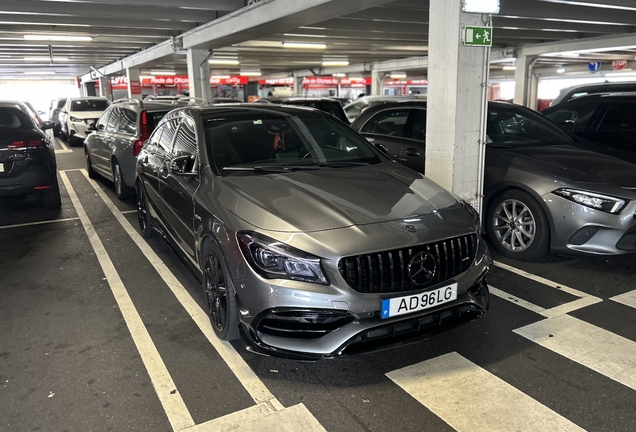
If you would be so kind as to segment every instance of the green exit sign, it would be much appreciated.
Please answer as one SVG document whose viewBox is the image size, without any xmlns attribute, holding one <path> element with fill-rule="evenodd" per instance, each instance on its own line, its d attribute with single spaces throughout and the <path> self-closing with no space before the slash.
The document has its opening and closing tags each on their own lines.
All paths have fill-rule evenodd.
<svg viewBox="0 0 636 432">
<path fill-rule="evenodd" d="M 466 26 L 464 32 L 464 45 L 469 46 L 492 46 L 492 27 Z"/>
</svg>

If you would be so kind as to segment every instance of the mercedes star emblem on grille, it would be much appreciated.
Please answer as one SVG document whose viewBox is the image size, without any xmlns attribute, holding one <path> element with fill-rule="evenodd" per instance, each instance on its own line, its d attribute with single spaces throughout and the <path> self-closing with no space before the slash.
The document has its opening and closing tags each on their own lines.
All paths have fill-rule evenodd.
<svg viewBox="0 0 636 432">
<path fill-rule="evenodd" d="M 408 274 L 412 284 L 420 286 L 425 285 L 431 281 L 435 275 L 437 266 L 435 258 L 430 252 L 420 252 L 412 257 L 408 265 Z"/>
</svg>

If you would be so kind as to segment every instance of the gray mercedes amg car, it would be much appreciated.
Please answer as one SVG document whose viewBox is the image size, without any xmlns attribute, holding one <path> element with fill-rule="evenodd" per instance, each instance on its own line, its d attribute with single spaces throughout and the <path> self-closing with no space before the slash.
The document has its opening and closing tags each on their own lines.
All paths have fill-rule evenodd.
<svg viewBox="0 0 636 432">
<path fill-rule="evenodd" d="M 145 237 L 159 231 L 202 281 L 214 330 L 221 339 L 231 340 L 241 336 L 252 350 L 294 358 L 317 358 L 332 357 L 425 338 L 441 330 L 482 316 L 488 309 L 488 290 L 485 277 L 492 261 L 479 234 L 479 217 L 472 207 L 417 172 L 393 162 L 347 126 L 326 113 L 314 109 L 252 104 L 239 106 L 189 107 L 171 111 L 154 131 L 138 158 L 136 186 L 140 229 Z"/>
</svg>

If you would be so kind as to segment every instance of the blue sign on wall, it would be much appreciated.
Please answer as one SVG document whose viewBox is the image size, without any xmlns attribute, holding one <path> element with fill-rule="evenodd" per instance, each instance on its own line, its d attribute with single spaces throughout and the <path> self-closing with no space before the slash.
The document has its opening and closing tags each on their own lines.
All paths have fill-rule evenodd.
<svg viewBox="0 0 636 432">
<path fill-rule="evenodd" d="M 596 72 L 600 70 L 601 68 L 601 62 L 592 62 L 588 63 L 588 69 L 592 72 Z"/>
</svg>

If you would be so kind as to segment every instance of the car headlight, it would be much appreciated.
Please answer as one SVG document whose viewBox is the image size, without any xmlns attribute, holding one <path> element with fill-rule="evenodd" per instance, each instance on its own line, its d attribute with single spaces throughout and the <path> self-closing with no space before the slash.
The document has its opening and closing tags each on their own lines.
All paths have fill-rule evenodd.
<svg viewBox="0 0 636 432">
<path fill-rule="evenodd" d="M 586 191 L 564 188 L 553 191 L 553 193 L 582 205 L 614 214 L 618 214 L 626 206 L 626 201 L 622 199 Z"/>
<path fill-rule="evenodd" d="M 71 122 L 78 123 L 83 123 L 84 121 L 83 119 L 71 116 L 70 119 Z"/>
<path fill-rule="evenodd" d="M 321 266 L 319 258 L 268 237 L 252 232 L 238 232 L 237 239 L 240 247 L 246 259 L 252 268 L 261 276 L 268 279 L 274 279 L 279 278 L 324 284 L 329 284 Z"/>
</svg>

